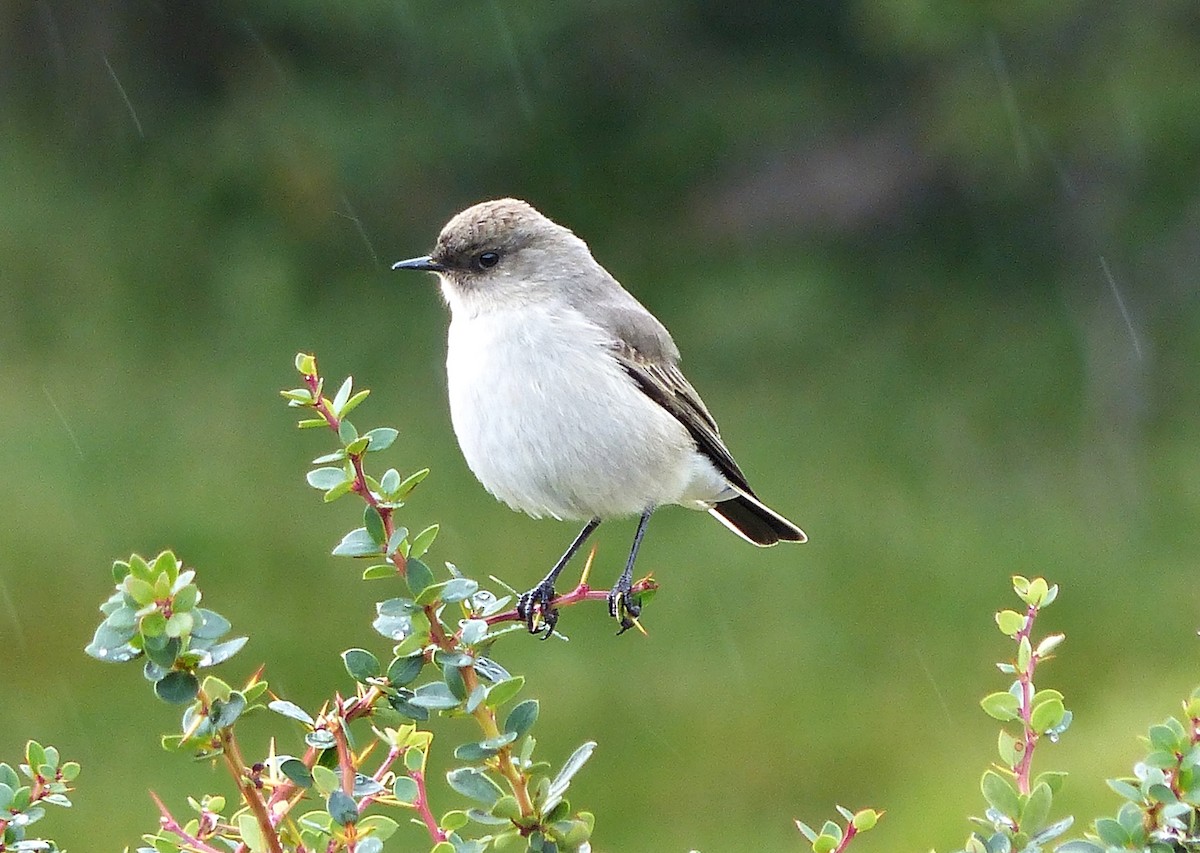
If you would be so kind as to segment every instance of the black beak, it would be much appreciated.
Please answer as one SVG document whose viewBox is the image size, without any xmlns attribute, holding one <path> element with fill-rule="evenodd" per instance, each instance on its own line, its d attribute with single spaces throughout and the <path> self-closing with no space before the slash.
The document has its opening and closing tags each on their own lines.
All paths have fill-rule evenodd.
<svg viewBox="0 0 1200 853">
<path fill-rule="evenodd" d="M 392 267 L 393 270 L 412 270 L 434 272 L 443 272 L 447 269 L 442 265 L 436 262 L 429 256 L 423 256 L 395 262 Z"/>
</svg>

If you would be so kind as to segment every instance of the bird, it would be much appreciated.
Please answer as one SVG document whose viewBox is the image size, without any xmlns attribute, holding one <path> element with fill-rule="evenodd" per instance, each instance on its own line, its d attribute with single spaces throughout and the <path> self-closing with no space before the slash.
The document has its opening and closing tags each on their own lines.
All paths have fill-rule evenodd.
<svg viewBox="0 0 1200 853">
<path fill-rule="evenodd" d="M 446 363 L 451 422 L 467 465 L 486 490 L 513 509 L 532 516 L 587 522 L 564 553 L 537 585 L 518 598 L 517 613 L 531 634 L 552 635 L 558 620 L 554 584 L 567 563 L 604 520 L 637 516 L 639 520 L 624 569 L 608 596 L 609 611 L 623 632 L 634 625 L 642 606 L 632 589 L 633 568 L 651 515 L 660 507 L 673 504 L 707 512 L 746 541 L 763 548 L 781 542 L 806 542 L 805 532 L 759 499 L 721 438 L 716 420 L 680 368 L 680 353 L 667 328 L 595 260 L 585 241 L 520 199 L 504 198 L 473 204 L 448 220 L 430 254 L 397 262 L 392 269 L 435 272 L 450 313 Z"/>
</svg>

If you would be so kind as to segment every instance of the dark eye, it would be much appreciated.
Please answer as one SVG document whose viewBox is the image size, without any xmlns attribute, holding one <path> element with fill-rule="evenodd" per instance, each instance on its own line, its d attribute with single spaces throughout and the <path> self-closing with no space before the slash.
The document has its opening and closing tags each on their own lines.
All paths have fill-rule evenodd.
<svg viewBox="0 0 1200 853">
<path fill-rule="evenodd" d="M 475 260 L 475 265 L 481 270 L 493 268 L 499 262 L 500 256 L 497 252 L 491 251 L 487 251 L 478 255 Z"/>
</svg>

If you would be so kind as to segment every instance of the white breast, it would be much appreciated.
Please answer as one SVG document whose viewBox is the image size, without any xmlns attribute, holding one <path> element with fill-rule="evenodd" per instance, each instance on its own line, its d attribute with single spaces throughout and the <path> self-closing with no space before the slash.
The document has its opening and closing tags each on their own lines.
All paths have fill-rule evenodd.
<svg viewBox="0 0 1200 853">
<path fill-rule="evenodd" d="M 650 506 L 680 502 L 698 507 L 720 495 L 725 485 L 711 464 L 695 450 L 694 442 L 679 422 L 644 395 L 608 351 L 608 334 L 567 306 L 544 304 L 519 310 L 494 310 L 474 316 L 459 311 L 451 321 L 447 363 L 452 423 L 469 468 L 494 496 L 534 516 L 549 515 L 568 520 L 636 514 Z"/>
</svg>

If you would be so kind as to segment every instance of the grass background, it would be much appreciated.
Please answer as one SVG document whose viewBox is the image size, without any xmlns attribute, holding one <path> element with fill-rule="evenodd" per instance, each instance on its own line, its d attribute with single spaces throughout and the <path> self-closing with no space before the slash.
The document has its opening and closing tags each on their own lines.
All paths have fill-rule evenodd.
<svg viewBox="0 0 1200 853">
<path fill-rule="evenodd" d="M 800 850 L 792 817 L 819 823 L 836 803 L 887 809 L 883 824 L 854 847 L 869 851 L 951 849 L 964 838 L 996 733 L 976 701 L 1005 684 L 991 664 L 1009 652 L 990 615 L 1013 604 L 1009 575 L 1044 575 L 1064 588 L 1041 627 L 1068 635 L 1041 683 L 1064 690 L 1076 724 L 1037 763 L 1072 773 L 1060 805 L 1083 821 L 1116 805 L 1101 779 L 1128 772 L 1142 732 L 1196 686 L 1200 474 L 1199 309 L 1194 281 L 1193 96 L 1186 57 L 1195 35 L 1163 10 L 1142 16 L 1124 38 L 1099 33 L 1059 57 L 1045 41 L 1089 17 L 1086 3 L 1026 34 L 1027 12 L 999 11 L 930 45 L 934 25 L 920 17 L 911 42 L 877 28 L 764 31 L 750 47 L 706 4 L 653 4 L 634 21 L 626 7 L 510 10 L 508 50 L 486 3 L 438 13 L 369 5 L 358 16 L 293 5 L 291 22 L 265 9 L 207 11 L 194 46 L 154 7 L 90 18 L 48 5 L 9 15 L 0 189 L 0 441 L 0 756 L 13 763 L 31 736 L 83 762 L 76 808 L 40 825 L 72 851 L 119 849 L 155 825 L 148 787 L 182 809 L 184 794 L 228 789 L 219 771 L 162 753 L 156 740 L 178 724 L 133 668 L 106 667 L 82 655 L 109 587 L 110 560 L 170 547 L 198 570 L 207 601 L 253 640 L 222 672 L 236 682 L 265 660 L 273 689 L 308 708 L 347 684 L 336 652 L 357 644 L 387 654 L 369 627 L 373 602 L 397 593 L 327 553 L 359 516 L 349 501 L 324 508 L 302 474 L 328 442 L 297 431 L 276 390 L 293 386 L 293 353 L 315 351 L 325 373 L 374 390 L 354 422 L 401 428 L 387 465 L 434 470 L 402 517 L 409 529 L 443 524 L 432 558 L 532 585 L 576 532 L 568 525 L 517 517 L 482 491 L 461 461 L 448 423 L 442 367 L 445 315 L 432 283 L 390 274 L 386 262 L 426 251 L 448 215 L 486 195 L 522 195 L 587 238 L 597 257 L 672 328 L 690 374 L 760 494 L 809 532 L 808 545 L 755 551 L 703 516 L 675 509 L 656 514 L 638 565 L 664 585 L 645 617 L 651 635 L 616 637 L 600 607 L 563 613 L 569 643 L 508 639 L 497 656 L 542 702 L 539 748 L 556 761 L 585 739 L 600 743 L 571 800 L 597 812 L 597 851 Z M 798 149 L 810 163 L 826 146 L 873 133 L 871 106 L 902 91 L 925 167 L 910 197 L 837 227 L 818 214 L 821 180 L 861 194 L 857 170 L 788 174 L 804 204 L 790 213 L 752 180 L 739 208 L 721 183 L 771 173 L 771 152 Z M 698 10 L 714 38 L 694 59 L 698 85 L 675 52 L 638 28 Z M 596 582 L 616 577 L 633 522 L 602 527 Z M 298 749 L 286 722 L 246 719 L 247 743 Z M 890 151 L 857 163 L 876 187 L 901 166 Z M 440 762 L 469 727 L 439 722 Z M 843 59 L 814 67 L 803 44 Z M 852 19 L 853 4 L 830 4 L 833 24 Z M 1136 48 L 1154 32 L 1171 35 L 1154 53 Z M 420 849 L 416 828 L 388 848 Z M 713 224 L 714 204 L 745 227 Z M 394 76 L 374 77 L 353 47 Z M 1016 144 L 1004 104 L 1020 108 Z M 892 4 L 896 23 L 916 7 Z M 1109 70 L 1102 87 L 1085 70 Z"/>
</svg>

